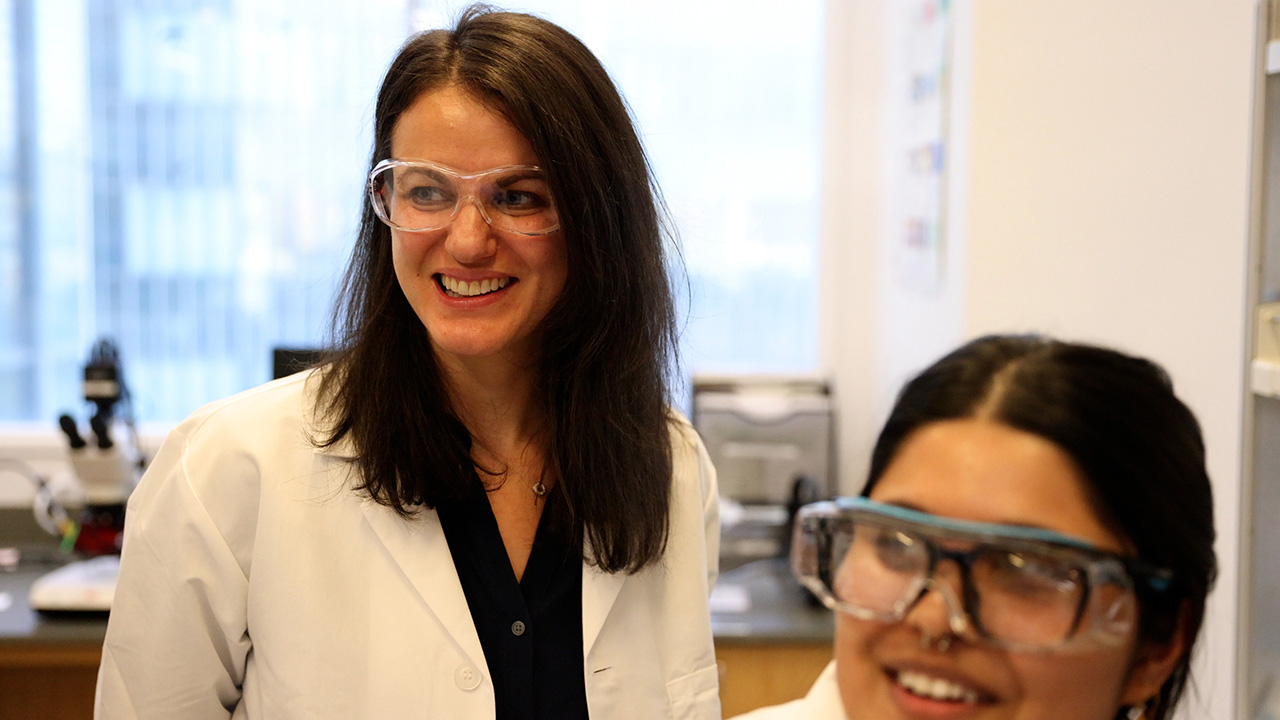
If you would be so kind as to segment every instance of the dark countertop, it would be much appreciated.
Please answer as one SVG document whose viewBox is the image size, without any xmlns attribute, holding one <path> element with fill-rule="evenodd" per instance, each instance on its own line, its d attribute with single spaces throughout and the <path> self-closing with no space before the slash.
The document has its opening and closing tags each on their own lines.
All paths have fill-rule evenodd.
<svg viewBox="0 0 1280 720">
<path fill-rule="evenodd" d="M 712 626 L 716 644 L 721 645 L 788 644 L 832 644 L 834 628 L 833 612 L 809 598 L 808 594 L 791 575 L 786 558 L 753 561 L 723 573 L 718 579 L 712 605 Z"/>
<path fill-rule="evenodd" d="M 50 647 L 61 645 L 102 645 L 106 629 L 106 613 L 39 613 L 28 605 L 28 591 L 37 578 L 77 558 L 60 552 L 57 539 L 37 526 L 29 508 L 0 508 L 0 547 L 19 549 L 19 559 L 16 569 L 0 564 L 0 648 L 36 645 Z"/>
<path fill-rule="evenodd" d="M 718 582 L 717 598 L 724 598 L 727 590 L 733 605 L 749 597 L 749 607 L 736 611 L 714 608 L 712 614 L 712 628 L 717 645 L 787 644 L 831 644 L 833 631 L 832 612 L 808 600 L 803 589 L 793 580 L 783 560 L 763 560 L 747 564 L 722 574 Z M 0 650 L 6 645 L 100 644 L 105 636 L 106 616 L 102 613 L 38 613 L 27 604 L 27 592 L 36 578 L 55 568 L 65 559 L 51 553 L 42 554 L 27 552 L 16 571 L 0 571 L 0 630 Z"/>
<path fill-rule="evenodd" d="M 724 645 L 786 644 L 831 644 L 833 635 L 833 613 L 808 599 L 806 591 L 791 576 L 785 558 L 752 561 L 721 573 L 713 600 L 712 625 L 716 643 Z M 18 516 L 30 517 L 29 511 L 17 512 L 0 508 L 0 547 L 18 546 L 22 553 L 17 569 L 7 570 L 0 566 L 0 647 L 23 645 L 100 645 L 105 637 L 106 613 L 40 613 L 30 608 L 27 599 L 30 586 L 38 577 L 73 559 L 58 552 L 53 538 L 20 526 L 33 523 Z"/>
</svg>

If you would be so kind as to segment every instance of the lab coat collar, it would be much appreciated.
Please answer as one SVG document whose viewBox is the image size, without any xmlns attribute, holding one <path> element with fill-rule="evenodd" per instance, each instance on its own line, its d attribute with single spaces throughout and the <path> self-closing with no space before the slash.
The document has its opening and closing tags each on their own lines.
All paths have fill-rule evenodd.
<svg viewBox="0 0 1280 720">
<path fill-rule="evenodd" d="M 407 521 L 390 508 L 367 498 L 362 505 L 362 512 L 381 543 L 444 629 L 473 664 L 487 669 L 481 644 L 441 526 L 434 510 L 419 509 L 419 518 Z"/>
<path fill-rule="evenodd" d="M 434 510 L 418 509 L 424 515 L 417 521 L 406 521 L 389 508 L 366 498 L 362 506 L 364 515 L 385 548 L 445 628 L 476 665 L 484 665 L 483 654 L 470 612 L 442 529 Z M 584 657 L 591 651 L 627 577 L 626 572 L 608 573 L 591 564 L 584 564 L 582 583 L 582 624 Z M 329 447 L 315 447 L 315 453 L 337 459 L 354 460 L 359 456 L 349 433 Z M 590 547 L 584 547 L 584 557 L 590 557 Z"/>
<path fill-rule="evenodd" d="M 407 521 L 385 506 L 366 498 L 362 505 L 362 512 L 381 543 L 442 625 L 474 663 L 484 666 L 483 651 L 443 531 L 434 510 L 418 510 L 423 516 L 417 521 Z M 588 563 L 584 566 L 582 582 L 582 620 L 584 657 L 591 651 L 627 578 L 626 572 L 608 573 Z"/>
<path fill-rule="evenodd" d="M 463 650 L 477 665 L 484 666 L 483 651 L 441 526 L 433 510 L 418 510 L 424 515 L 417 521 L 406 521 L 389 508 L 366 498 L 361 509 L 380 541 L 431 610 Z M 608 573 L 585 563 L 582 582 L 582 618 L 584 658 L 591 652 L 627 577 L 626 572 Z M 314 448 L 315 454 L 351 461 L 360 456 L 349 432 L 331 446 Z M 307 425 L 314 438 L 318 429 L 314 420 Z M 308 382 L 308 393 L 314 408 L 314 387 Z M 590 547 L 584 547 L 584 557 L 590 557 Z"/>
</svg>

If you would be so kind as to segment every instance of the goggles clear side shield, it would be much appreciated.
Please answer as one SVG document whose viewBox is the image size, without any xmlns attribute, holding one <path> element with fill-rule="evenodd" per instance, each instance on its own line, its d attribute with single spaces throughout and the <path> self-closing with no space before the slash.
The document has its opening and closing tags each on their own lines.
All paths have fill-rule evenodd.
<svg viewBox="0 0 1280 720">
<path fill-rule="evenodd" d="M 795 576 L 830 608 L 864 620 L 900 622 L 930 589 L 941 594 L 949 609 L 953 633 L 1019 651 L 1056 651 L 1119 643 L 1132 634 L 1138 618 L 1133 583 L 1138 561 L 1100 551 L 1082 540 L 1041 529 L 953 520 L 860 498 L 843 498 L 803 507 L 797 517 L 791 560 Z M 1142 568 L 1140 581 L 1155 591 L 1169 584 L 1168 572 Z M 954 565 L 959 582 L 941 581 L 935 576 L 944 560 Z"/>
<path fill-rule="evenodd" d="M 422 232 L 443 229 L 451 224 L 466 203 L 474 204 L 483 219 L 495 230 L 531 236 L 546 235 L 559 229 L 558 215 L 544 172 L 537 166 L 506 166 L 472 174 L 463 174 L 449 167 L 426 161 L 384 160 L 375 166 L 368 179 L 368 193 L 376 215 L 389 226 L 403 231 Z"/>
</svg>

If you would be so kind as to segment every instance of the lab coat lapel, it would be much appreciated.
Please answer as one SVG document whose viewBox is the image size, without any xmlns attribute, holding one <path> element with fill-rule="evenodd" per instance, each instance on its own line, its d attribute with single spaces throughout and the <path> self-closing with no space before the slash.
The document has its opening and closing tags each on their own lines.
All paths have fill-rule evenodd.
<svg viewBox="0 0 1280 720">
<path fill-rule="evenodd" d="M 584 564 L 582 587 L 582 612 L 584 657 L 589 655 L 627 577 L 625 572 L 607 573 L 592 565 Z"/>
<path fill-rule="evenodd" d="M 420 516 L 414 520 L 406 520 L 387 507 L 367 499 L 361 507 L 365 517 L 386 550 L 421 597 L 429 610 L 472 662 L 481 667 L 486 667 L 483 652 L 458 575 L 441 526 L 434 510 L 420 510 Z"/>
</svg>

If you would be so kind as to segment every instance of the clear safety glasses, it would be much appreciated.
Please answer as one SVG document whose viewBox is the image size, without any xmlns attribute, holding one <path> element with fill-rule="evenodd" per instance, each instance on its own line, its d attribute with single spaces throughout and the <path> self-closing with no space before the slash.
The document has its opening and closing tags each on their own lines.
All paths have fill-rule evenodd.
<svg viewBox="0 0 1280 720">
<path fill-rule="evenodd" d="M 495 230 L 531 236 L 546 235 L 559 229 L 558 217 L 549 186 L 541 169 L 535 166 L 506 166 L 472 174 L 464 174 L 445 166 L 430 162 L 388 159 L 377 163 L 369 177 L 368 190 L 375 214 L 392 228 L 413 232 L 438 230 L 449 226 L 465 203 L 470 202 L 476 206 L 484 220 Z"/>
<path fill-rule="evenodd" d="M 1087 542 L 1044 529 L 953 520 L 861 498 L 844 498 L 805 506 L 797 516 L 791 562 L 796 577 L 829 607 L 860 619 L 887 622 L 901 621 L 930 590 L 941 595 L 948 607 L 951 632 L 1014 651 L 1055 651 L 1115 644 L 1129 636 L 1138 621 L 1134 582 L 1157 594 L 1170 589 L 1173 575 L 1138 560 L 1097 550 Z M 944 559 L 953 565 L 957 582 L 938 579 Z"/>
</svg>

